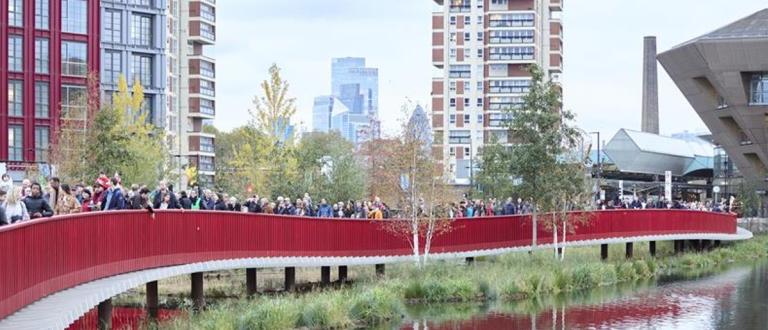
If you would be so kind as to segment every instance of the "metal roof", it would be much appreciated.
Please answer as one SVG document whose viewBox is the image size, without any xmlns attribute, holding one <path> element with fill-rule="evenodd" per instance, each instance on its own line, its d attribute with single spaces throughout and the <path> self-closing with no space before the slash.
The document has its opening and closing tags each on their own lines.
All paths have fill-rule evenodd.
<svg viewBox="0 0 768 330">
<path fill-rule="evenodd" d="M 673 48 L 677 48 L 700 41 L 731 39 L 758 38 L 768 38 L 768 9 L 764 9 L 759 11 L 730 24 L 686 42 Z"/>
<path fill-rule="evenodd" d="M 620 129 L 605 147 L 604 151 L 621 172 L 626 172 L 648 174 L 662 174 L 666 171 L 672 171 L 672 175 L 681 176 L 694 171 L 704 169 L 713 169 L 714 160 L 714 145 L 702 139 L 692 135 L 681 136 L 676 138 L 626 129 Z"/>
</svg>

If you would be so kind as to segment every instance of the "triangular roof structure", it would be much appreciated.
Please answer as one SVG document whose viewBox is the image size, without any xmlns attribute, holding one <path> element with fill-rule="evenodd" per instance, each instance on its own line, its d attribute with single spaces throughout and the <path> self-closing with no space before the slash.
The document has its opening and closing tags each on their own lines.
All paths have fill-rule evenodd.
<svg viewBox="0 0 768 330">
<path fill-rule="evenodd" d="M 746 17 L 703 35 L 686 42 L 673 48 L 677 48 L 700 41 L 731 39 L 758 38 L 768 38 L 768 9 L 764 9 Z"/>
</svg>

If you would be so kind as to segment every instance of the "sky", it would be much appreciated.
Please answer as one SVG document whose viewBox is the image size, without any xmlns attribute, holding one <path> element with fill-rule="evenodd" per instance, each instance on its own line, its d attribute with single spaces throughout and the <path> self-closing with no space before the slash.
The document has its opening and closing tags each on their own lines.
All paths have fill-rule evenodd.
<svg viewBox="0 0 768 330">
<path fill-rule="evenodd" d="M 314 96 L 330 94 L 330 58 L 351 56 L 367 58 L 367 66 L 379 68 L 380 112 L 384 133 L 396 131 L 404 103 L 429 106 L 432 77 L 441 75 L 431 64 L 431 13 L 439 8 L 430 0 L 227 0 L 217 3 L 217 43 L 212 51 L 217 61 L 217 115 L 214 125 L 226 131 L 245 124 L 253 97 L 261 93 L 259 84 L 268 77 L 268 67 L 275 62 L 281 67 L 283 76 L 290 84 L 289 94 L 296 97 L 298 110 L 293 122 L 310 129 Z M 711 31 L 768 6 L 764 0 L 573 0 L 564 3 L 564 63 L 563 82 L 565 107 L 576 113 L 578 125 L 588 131 L 600 131 L 610 137 L 620 128 L 640 129 L 643 36 L 657 35 L 657 50 L 662 52 L 693 38 Z M 661 134 L 670 134 L 684 131 L 705 132 L 706 127 L 659 64 L 659 105 Z"/>
</svg>

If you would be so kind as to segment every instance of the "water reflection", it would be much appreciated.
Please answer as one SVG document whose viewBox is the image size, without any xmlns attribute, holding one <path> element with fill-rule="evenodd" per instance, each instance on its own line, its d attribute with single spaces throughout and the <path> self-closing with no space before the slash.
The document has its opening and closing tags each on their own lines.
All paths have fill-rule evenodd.
<svg viewBox="0 0 768 330">
<path fill-rule="evenodd" d="M 549 298 L 545 300 L 527 300 L 511 304 L 487 305 L 480 304 L 416 306 L 408 309 L 409 319 L 401 325 L 401 329 L 617 329 L 768 329 L 768 264 L 751 267 L 742 267 L 714 275 L 694 274 L 693 278 L 662 277 L 655 283 L 643 283 L 591 291 L 587 293 Z"/>
</svg>

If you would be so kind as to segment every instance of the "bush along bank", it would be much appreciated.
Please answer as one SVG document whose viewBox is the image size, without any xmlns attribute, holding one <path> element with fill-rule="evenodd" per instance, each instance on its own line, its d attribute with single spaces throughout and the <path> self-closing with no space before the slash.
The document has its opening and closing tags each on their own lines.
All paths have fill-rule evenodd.
<svg viewBox="0 0 768 330">
<path fill-rule="evenodd" d="M 466 266 L 454 263 L 436 262 L 426 268 L 418 269 L 410 265 L 393 266 L 386 279 L 376 280 L 374 276 L 340 290 L 316 292 L 300 295 L 286 295 L 237 301 L 217 306 L 205 311 L 160 326 L 175 329 L 277 329 L 300 328 L 348 328 L 367 327 L 390 322 L 397 322 L 404 317 L 405 304 L 427 303 L 464 302 L 513 301 L 579 291 L 650 279 L 660 275 L 684 274 L 692 271 L 713 270 L 718 266 L 768 257 L 768 236 L 759 236 L 747 242 L 738 243 L 709 252 L 654 258 L 601 262 L 592 248 L 571 248 L 565 261 L 553 261 L 552 254 L 543 251 L 532 254 L 509 254 Z"/>
</svg>

